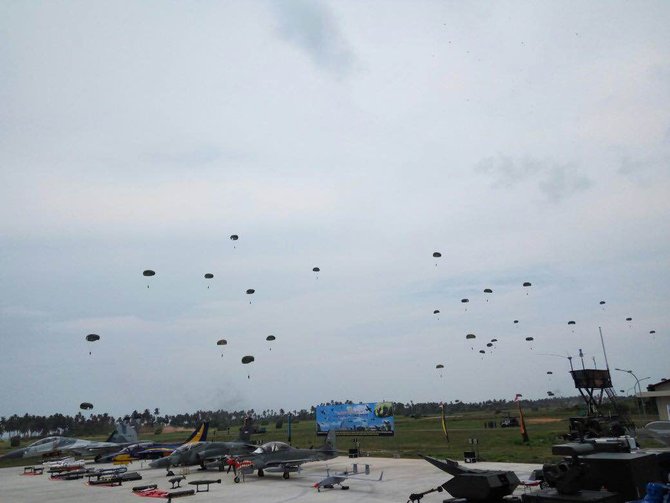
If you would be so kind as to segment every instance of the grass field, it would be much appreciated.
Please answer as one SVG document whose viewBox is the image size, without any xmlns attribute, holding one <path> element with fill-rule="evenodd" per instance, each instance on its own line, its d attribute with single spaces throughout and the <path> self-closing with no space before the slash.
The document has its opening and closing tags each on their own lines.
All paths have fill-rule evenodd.
<svg viewBox="0 0 670 503">
<path fill-rule="evenodd" d="M 487 461 L 541 463 L 555 459 L 551 453 L 551 446 L 560 441 L 560 436 L 568 432 L 568 417 L 575 415 L 574 411 L 550 409 L 525 411 L 527 429 L 530 439 L 528 443 L 523 443 L 518 427 L 506 428 L 485 428 L 485 422 L 498 421 L 506 415 L 489 412 L 467 413 L 457 416 L 447 416 L 449 443 L 443 434 L 438 416 L 428 416 L 415 419 L 401 416 L 395 418 L 395 435 L 391 437 L 365 436 L 337 436 L 337 449 L 344 452 L 354 446 L 354 438 L 358 439 L 363 455 L 387 457 L 416 457 L 419 453 L 444 458 L 462 460 L 464 451 L 475 450 L 468 439 L 478 439 L 477 446 L 480 458 Z M 314 421 L 302 421 L 292 426 L 292 445 L 301 447 L 320 446 L 325 438 L 316 436 Z M 287 441 L 287 425 L 285 421 L 282 429 L 276 429 L 273 423 L 266 426 L 267 433 L 253 436 L 253 441 L 262 442 L 272 440 Z M 191 430 L 186 430 L 156 435 L 150 433 L 140 435 L 143 440 L 178 442 L 186 438 Z M 237 437 L 237 428 L 231 428 L 229 433 L 225 430 L 210 429 L 210 440 L 231 440 Z M 25 465 L 27 461 L 17 460 L 0 461 L 0 467 Z M 9 442 L 0 442 L 0 455 L 10 450 Z M 641 442 L 643 447 L 658 447 L 653 441 Z M 642 418 L 633 417 L 636 424 L 646 424 Z M 104 437 L 91 437 L 96 440 L 104 440 Z M 31 441 L 23 441 L 22 446 L 28 445 Z"/>
</svg>

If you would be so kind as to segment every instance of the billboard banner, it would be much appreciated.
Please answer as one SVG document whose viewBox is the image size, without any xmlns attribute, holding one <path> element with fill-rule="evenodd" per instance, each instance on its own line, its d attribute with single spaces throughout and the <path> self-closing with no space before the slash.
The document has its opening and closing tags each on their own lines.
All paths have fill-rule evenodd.
<svg viewBox="0 0 670 503">
<path fill-rule="evenodd" d="M 371 402 L 369 403 L 328 405 L 316 406 L 316 423 L 317 435 L 326 435 L 330 430 L 334 430 L 340 435 L 394 435 L 393 402 Z"/>
</svg>

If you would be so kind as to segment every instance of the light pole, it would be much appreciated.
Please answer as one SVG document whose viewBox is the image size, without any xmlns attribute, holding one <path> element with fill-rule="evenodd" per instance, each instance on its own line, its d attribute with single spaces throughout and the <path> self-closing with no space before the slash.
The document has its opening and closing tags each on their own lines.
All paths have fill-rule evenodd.
<svg viewBox="0 0 670 503">
<path fill-rule="evenodd" d="M 645 405 L 644 400 L 641 396 L 642 391 L 641 390 L 640 379 L 637 378 L 637 377 L 632 370 L 621 369 L 619 368 L 615 368 L 615 370 L 628 373 L 629 374 L 633 376 L 636 381 L 637 389 L 638 387 L 639 397 L 640 401 L 642 405 L 642 412 L 643 418 L 646 418 L 646 409 Z M 648 379 L 651 377 L 646 377 L 641 380 L 644 380 Z"/>
</svg>

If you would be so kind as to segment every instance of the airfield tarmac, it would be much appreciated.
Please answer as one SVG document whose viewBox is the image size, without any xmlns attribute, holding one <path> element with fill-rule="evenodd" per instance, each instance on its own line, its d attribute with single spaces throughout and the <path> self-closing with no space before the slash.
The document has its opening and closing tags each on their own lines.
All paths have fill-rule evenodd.
<svg viewBox="0 0 670 503">
<path fill-rule="evenodd" d="M 239 502 L 381 502 L 406 502 L 410 493 L 418 493 L 440 485 L 452 477 L 421 459 L 400 459 L 365 457 L 354 460 L 341 456 L 333 460 L 305 464 L 300 473 L 292 474 L 289 480 L 282 479 L 281 474 L 271 473 L 262 478 L 253 475 L 247 476 L 244 482 L 234 483 L 232 474 L 215 471 L 201 472 L 195 466 L 188 469 L 173 468 L 175 475 L 185 474 L 186 478 L 181 484 L 184 489 L 196 488 L 186 482 L 192 480 L 221 480 L 221 484 L 212 484 L 209 492 L 202 492 L 175 501 L 194 501 L 202 503 L 225 500 Z M 88 486 L 84 479 L 70 481 L 50 479 L 48 474 L 33 476 L 23 476 L 23 467 L 16 467 L 0 469 L 0 503 L 41 502 L 122 502 L 157 501 L 153 498 L 141 498 L 130 491 L 134 486 L 157 484 L 159 489 L 170 489 L 165 470 L 142 467 L 143 463 L 135 462 L 128 466 L 128 471 L 137 471 L 143 476 L 142 480 L 129 482 L 120 487 Z M 317 490 L 312 485 L 325 476 L 327 467 L 336 472 L 351 468 L 351 461 L 357 461 L 360 469 L 366 463 L 371 464 L 371 475 L 343 483 L 351 488 L 345 491 L 338 488 Z M 479 462 L 474 464 L 462 464 L 467 467 L 482 469 L 513 470 L 521 480 L 528 480 L 532 470 L 542 466 L 535 464 Z M 437 503 L 448 497 L 447 492 L 427 494 L 422 503 Z M 109 468 L 112 464 L 94 464 L 86 465 L 98 468 Z M 382 482 L 376 482 L 382 470 L 384 474 Z M 521 494 L 524 488 L 518 487 L 516 493 Z"/>
</svg>

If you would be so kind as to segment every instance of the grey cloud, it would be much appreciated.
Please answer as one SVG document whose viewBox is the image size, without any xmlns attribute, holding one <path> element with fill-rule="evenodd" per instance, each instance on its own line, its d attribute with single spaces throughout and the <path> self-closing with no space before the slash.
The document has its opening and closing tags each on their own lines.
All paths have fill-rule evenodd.
<svg viewBox="0 0 670 503">
<path fill-rule="evenodd" d="M 541 191 L 552 201 L 558 201 L 568 196 L 572 193 L 588 189 L 593 185 L 593 181 L 589 178 L 578 173 L 577 169 L 572 165 L 565 165 L 563 166 L 553 166 L 547 169 L 543 179 L 538 184 Z"/>
<path fill-rule="evenodd" d="M 628 155 L 623 155 L 617 173 L 634 182 L 641 185 L 647 185 L 660 176 L 666 176 L 670 171 L 670 155 L 666 153 L 660 153 L 656 155 L 650 155 L 643 157 L 635 157 Z"/>
<path fill-rule="evenodd" d="M 539 163 L 528 160 L 519 162 L 509 157 L 499 156 L 497 159 L 492 157 L 481 160 L 476 166 L 474 171 L 489 175 L 493 178 L 495 186 L 511 187 L 523 181 L 536 176 L 540 169 Z"/>
<path fill-rule="evenodd" d="M 572 163 L 562 165 L 530 158 L 516 159 L 505 156 L 498 156 L 497 158 L 491 157 L 483 159 L 475 166 L 475 172 L 489 176 L 492 180 L 495 187 L 510 188 L 524 182 L 535 183 L 540 191 L 550 200 L 556 202 L 561 200 L 576 191 L 586 190 L 593 185 L 593 181 L 588 177 L 581 174 L 577 166 Z"/>
<path fill-rule="evenodd" d="M 332 72 L 339 77 L 344 77 L 351 71 L 354 61 L 354 56 L 341 34 L 338 26 L 332 14 L 326 5 L 311 1 L 294 0 L 275 4 L 279 22 L 279 31 L 282 38 L 304 51 L 312 61 L 316 65 Z"/>
</svg>

